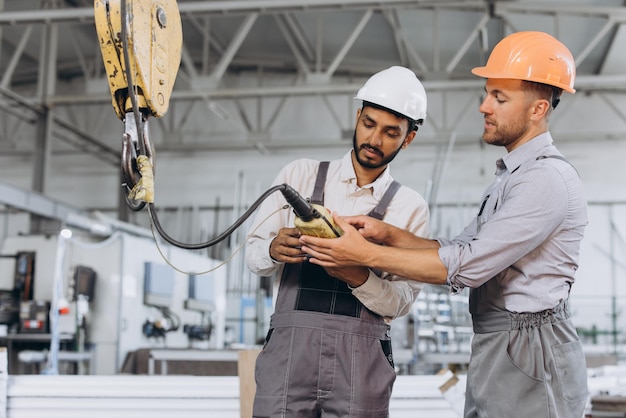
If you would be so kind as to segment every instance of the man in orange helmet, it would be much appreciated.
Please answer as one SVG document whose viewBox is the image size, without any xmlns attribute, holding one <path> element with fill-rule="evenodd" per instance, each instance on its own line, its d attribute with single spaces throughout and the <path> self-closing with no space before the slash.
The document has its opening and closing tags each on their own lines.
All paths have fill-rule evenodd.
<svg viewBox="0 0 626 418">
<path fill-rule="evenodd" d="M 483 140 L 487 143 L 504 147 L 508 153 L 497 161 L 496 179 L 483 195 L 476 218 L 454 239 L 423 239 L 396 227 L 363 217 L 334 218 L 345 234 L 334 240 L 302 236 L 300 240 L 312 263 L 327 267 L 366 265 L 426 283 L 449 285 L 453 293 L 469 286 L 474 334 L 466 388 L 465 417 L 582 418 L 588 397 L 586 365 L 582 347 L 568 310 L 568 298 L 578 264 L 580 245 L 587 222 L 587 205 L 582 183 L 575 169 L 554 146 L 548 125 L 549 115 L 557 104 L 563 90 L 574 94 L 575 64 L 570 51 L 554 37 L 542 32 L 519 32 L 507 36 L 495 46 L 486 65 L 472 70 L 475 75 L 486 78 L 485 97 L 479 109 L 484 116 Z"/>
</svg>

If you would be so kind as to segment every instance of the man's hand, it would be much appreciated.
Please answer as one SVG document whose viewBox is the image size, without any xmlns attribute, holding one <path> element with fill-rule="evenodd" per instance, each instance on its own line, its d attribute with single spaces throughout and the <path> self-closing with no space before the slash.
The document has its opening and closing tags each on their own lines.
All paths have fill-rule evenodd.
<svg viewBox="0 0 626 418">
<path fill-rule="evenodd" d="M 353 226 L 335 214 L 333 214 L 334 219 L 337 224 L 344 232 L 342 236 L 337 238 L 321 238 L 304 235 L 300 237 L 302 251 L 307 254 L 310 263 L 319 265 L 329 270 L 329 268 L 366 266 L 370 268 L 379 269 L 398 276 L 417 281 L 433 284 L 445 284 L 448 276 L 446 267 L 440 259 L 438 253 L 439 245 L 437 241 L 417 237 L 410 233 L 396 234 L 395 230 L 400 232 L 404 230 L 389 226 L 394 236 L 392 242 L 406 242 L 407 246 L 395 247 L 387 245 L 380 245 L 369 241 Z M 400 235 L 402 239 L 397 239 L 395 235 Z"/>
<path fill-rule="evenodd" d="M 331 276 L 336 278 L 346 283 L 352 287 L 356 287 L 360 286 L 368 280 L 369 274 L 369 269 L 365 267 L 326 267 L 325 269 L 327 273 Z"/>
<path fill-rule="evenodd" d="M 391 247 L 408 248 L 422 249 L 425 248 L 438 248 L 439 245 L 437 241 L 419 237 L 410 232 L 369 216 L 360 215 L 358 216 L 342 217 L 342 219 L 350 224 L 357 229 L 360 234 L 369 241 Z"/>
<path fill-rule="evenodd" d="M 302 245 L 302 251 L 306 253 L 310 258 L 310 262 L 320 265 L 326 268 L 366 266 L 367 264 L 366 259 L 367 255 L 376 250 L 377 245 L 368 241 L 351 225 L 335 214 L 333 214 L 334 219 L 337 224 L 343 231 L 343 236 L 336 238 L 320 238 L 304 235 L 301 236 L 299 241 Z"/>
<path fill-rule="evenodd" d="M 269 251 L 271 258 L 278 262 L 289 263 L 302 263 L 306 258 L 306 254 L 303 253 L 301 249 L 301 244 L 299 240 L 300 234 L 297 228 L 281 228 L 279 231 L 277 236 L 271 242 Z"/>
<path fill-rule="evenodd" d="M 361 235 L 368 240 L 377 243 L 384 244 L 391 232 L 389 230 L 394 227 L 382 221 L 366 215 L 359 215 L 355 216 L 342 217 L 342 219 L 356 228 Z"/>
<path fill-rule="evenodd" d="M 349 216 L 341 218 L 356 228 L 363 237 L 370 241 L 390 247 L 413 248 L 430 248 L 437 247 L 440 245 L 433 241 L 425 238 L 421 238 L 414 235 L 409 231 L 397 227 L 369 216 L 361 215 L 357 216 Z"/>
</svg>

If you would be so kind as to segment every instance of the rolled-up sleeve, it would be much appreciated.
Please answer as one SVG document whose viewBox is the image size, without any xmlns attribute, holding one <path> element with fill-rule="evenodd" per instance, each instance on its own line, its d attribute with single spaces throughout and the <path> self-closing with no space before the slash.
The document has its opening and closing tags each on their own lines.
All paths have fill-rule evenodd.
<svg viewBox="0 0 626 418">
<path fill-rule="evenodd" d="M 559 171 L 548 165 L 537 164 L 525 171 L 523 176 L 511 176 L 498 190 L 494 190 L 483 214 L 483 220 L 479 217 L 454 240 L 439 240 L 441 247 L 438 252 L 440 259 L 448 270 L 447 282 L 452 287 L 458 289 L 465 287 L 477 288 L 536 249 L 556 230 L 566 216 L 568 199 L 566 186 Z"/>
<path fill-rule="evenodd" d="M 260 276 L 269 276 L 276 272 L 276 269 L 283 264 L 273 260 L 269 255 L 269 248 L 273 239 L 257 239 L 255 240 L 250 240 L 248 246 L 246 253 L 246 263 L 248 268 L 254 273 Z"/>
<path fill-rule="evenodd" d="M 277 235 L 280 229 L 288 226 L 293 225 L 293 220 L 292 211 L 287 209 L 280 209 L 288 205 L 281 192 L 275 192 L 266 198 L 257 211 L 247 242 L 245 257 L 245 261 L 247 266 L 251 272 L 260 276 L 269 276 L 275 274 L 282 268 L 284 264 L 275 261 L 271 258 L 269 249 L 272 241 Z M 272 187 L 287 182 L 286 174 L 295 162 L 284 167 L 279 173 L 272 184 Z"/>
</svg>

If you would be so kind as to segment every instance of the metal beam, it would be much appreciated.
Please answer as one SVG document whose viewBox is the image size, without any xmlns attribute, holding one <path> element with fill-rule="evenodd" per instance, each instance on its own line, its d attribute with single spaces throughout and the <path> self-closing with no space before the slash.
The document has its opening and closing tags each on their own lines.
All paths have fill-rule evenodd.
<svg viewBox="0 0 626 418">
<path fill-rule="evenodd" d="M 284 23 L 282 19 L 286 22 L 290 22 L 287 18 L 288 15 L 284 14 L 282 15 L 276 15 L 275 20 L 278 28 L 282 34 L 293 54 L 299 69 L 305 76 L 308 76 L 310 72 L 307 64 L 305 59 L 300 51 L 287 27 L 288 23 Z M 298 37 L 297 32 L 294 36 Z M 290 29 L 293 25 L 289 26 Z"/>
<path fill-rule="evenodd" d="M 220 88 L 212 90 L 203 89 L 187 90 L 176 90 L 172 93 L 171 100 L 220 99 L 290 96 L 307 96 L 353 94 L 361 87 L 361 83 L 349 84 L 305 85 L 237 88 Z M 577 76 L 575 86 L 578 91 L 615 91 L 626 90 L 626 73 L 616 75 L 583 75 Z M 460 91 L 479 90 L 484 87 L 484 81 L 479 78 L 474 79 L 462 80 L 425 81 L 423 84 L 427 92 L 446 91 Z M 96 103 L 110 103 L 110 95 L 103 94 L 101 95 L 58 95 L 47 99 L 48 103 L 55 105 Z"/>
<path fill-rule="evenodd" d="M 89 153 L 101 156 L 104 154 L 115 157 L 117 159 L 119 155 L 117 150 L 115 150 L 102 143 L 92 136 L 78 128 L 73 124 L 62 119 L 57 116 L 53 116 L 52 120 L 56 125 L 69 131 L 78 136 L 94 147 Z M 38 104 L 31 101 L 4 87 L 0 86 L 0 94 L 15 102 L 21 106 L 33 112 L 37 115 L 42 116 L 46 114 L 46 109 Z M 49 96 L 46 100 L 49 105 L 53 100 L 53 96 Z"/>
<path fill-rule="evenodd" d="M 447 74 L 451 74 L 458 64 L 462 58 L 467 52 L 472 44 L 478 36 L 481 31 L 485 28 L 490 19 L 490 15 L 485 14 L 476 25 L 461 47 L 447 66 L 445 70 Z"/>
<path fill-rule="evenodd" d="M 373 9 L 368 9 L 361 18 L 357 25 L 353 30 L 349 37 L 334 58 L 326 71 L 325 75 L 330 78 L 333 75 L 348 52 L 373 14 Z"/>
<path fill-rule="evenodd" d="M 55 200 L 36 192 L 24 190 L 0 181 L 0 204 L 40 217 L 59 221 L 65 226 L 80 229 L 98 236 L 110 236 L 116 231 L 123 231 L 138 236 L 153 238 L 151 230 L 114 219 L 97 212 L 91 213 L 79 208 Z"/>
<path fill-rule="evenodd" d="M 31 191 L 27 191 L 5 183 L 0 182 L 0 203 L 18 210 L 44 217 L 63 221 L 68 218 L 69 213 L 80 214 L 87 217 L 87 214 L 83 212 L 78 208 L 59 202 L 53 200 L 39 193 Z"/>
<path fill-rule="evenodd" d="M 578 68 L 581 64 L 587 57 L 597 46 L 601 39 L 605 37 L 609 32 L 612 29 L 617 25 L 610 18 L 600 30 L 588 44 L 583 51 L 578 54 L 575 58 L 575 63 Z"/>
<path fill-rule="evenodd" d="M 221 1 L 201 1 L 180 3 L 178 7 L 181 15 L 198 13 L 218 15 L 248 14 L 253 13 L 263 14 L 294 11 L 321 11 L 338 9 L 345 10 L 349 9 L 356 10 L 374 7 L 385 9 L 400 7 L 435 8 L 447 8 L 485 10 L 485 1 L 476 0 L 460 1 L 430 0 L 390 0 L 383 2 L 379 0 L 245 0 L 223 0 Z M 77 22 L 82 23 L 92 22 L 94 18 L 93 8 L 67 8 L 63 9 L 55 9 L 0 12 L 0 25 L 12 25 L 36 23 L 40 24 Z"/>
<path fill-rule="evenodd" d="M 189 155 L 193 153 L 196 157 L 201 153 L 207 153 L 237 151 L 251 151 L 257 149 L 256 143 L 247 140 L 243 141 L 241 137 L 231 138 L 221 136 L 212 138 L 210 142 L 181 143 L 172 144 L 168 143 L 161 143 L 155 146 L 159 156 L 170 155 Z M 282 152 L 289 150 L 346 149 L 351 139 L 347 137 L 332 139 L 326 137 L 309 137 L 292 140 L 275 140 L 261 143 L 266 152 Z M 449 139 L 450 131 L 438 129 L 443 133 L 437 134 L 420 133 L 418 147 L 439 147 Z M 480 132 L 457 132 L 455 148 L 474 149 L 480 141 Z M 612 130 L 594 131 L 594 140 L 619 142 L 624 141 L 625 136 L 623 132 Z M 557 127 L 552 132 L 568 144 L 589 142 L 589 134 L 585 133 L 567 132 L 567 136 L 558 134 Z M 18 157 L 26 159 L 33 155 L 31 151 L 0 147 L 2 157 Z M 78 151 L 68 151 L 58 150 L 51 153 L 55 156 L 79 155 Z"/>
<path fill-rule="evenodd" d="M 246 37 L 249 33 L 258 16 L 258 13 L 252 13 L 245 18 L 244 21 L 238 29 L 230 43 L 214 69 L 211 76 L 214 80 L 219 81 L 227 69 L 242 43 L 243 43 Z"/>
<path fill-rule="evenodd" d="M 577 5 L 572 3 L 552 2 L 522 2 L 496 1 L 494 12 L 497 15 L 509 13 L 532 14 L 553 14 L 572 15 L 586 17 L 603 17 L 610 18 L 616 21 L 622 22 L 626 21 L 626 7 L 609 7 L 601 6 Z"/>
<path fill-rule="evenodd" d="M 7 88 L 10 84 L 11 78 L 14 72 L 18 62 L 22 55 L 32 32 L 33 26 L 29 24 L 26 28 L 22 35 L 18 44 L 14 51 L 9 63 L 6 68 L 5 72 L 0 81 L 0 85 Z"/>
</svg>

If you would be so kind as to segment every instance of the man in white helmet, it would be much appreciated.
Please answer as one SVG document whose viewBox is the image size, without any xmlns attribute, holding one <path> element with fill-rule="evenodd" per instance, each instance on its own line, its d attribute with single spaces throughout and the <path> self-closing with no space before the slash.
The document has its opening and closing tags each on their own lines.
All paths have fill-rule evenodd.
<svg viewBox="0 0 626 418">
<path fill-rule="evenodd" d="M 388 417 L 389 401 L 395 376 L 390 337 L 390 320 L 408 313 L 422 286 L 399 276 L 363 267 L 327 269 L 308 263 L 300 248 L 299 233 L 294 226 L 295 214 L 289 209 L 270 215 L 286 205 L 285 197 L 275 193 L 265 200 L 258 211 L 246 252 L 247 265 L 256 275 L 280 277 L 280 281 L 269 331 L 262 351 L 258 356 L 255 373 L 257 388 L 253 410 L 253 417 L 342 417 Z M 394 181 L 390 174 L 389 164 L 399 152 L 411 143 L 426 116 L 427 99 L 423 86 L 412 71 L 404 67 L 394 66 L 373 75 L 358 92 L 355 99 L 363 101 L 357 112 L 352 149 L 341 159 L 325 162 L 299 158 L 283 168 L 274 181 L 274 185 L 286 183 L 313 202 L 344 215 L 367 214 L 422 236 L 428 236 L 429 211 L 427 203 L 418 193 Z"/>
</svg>

